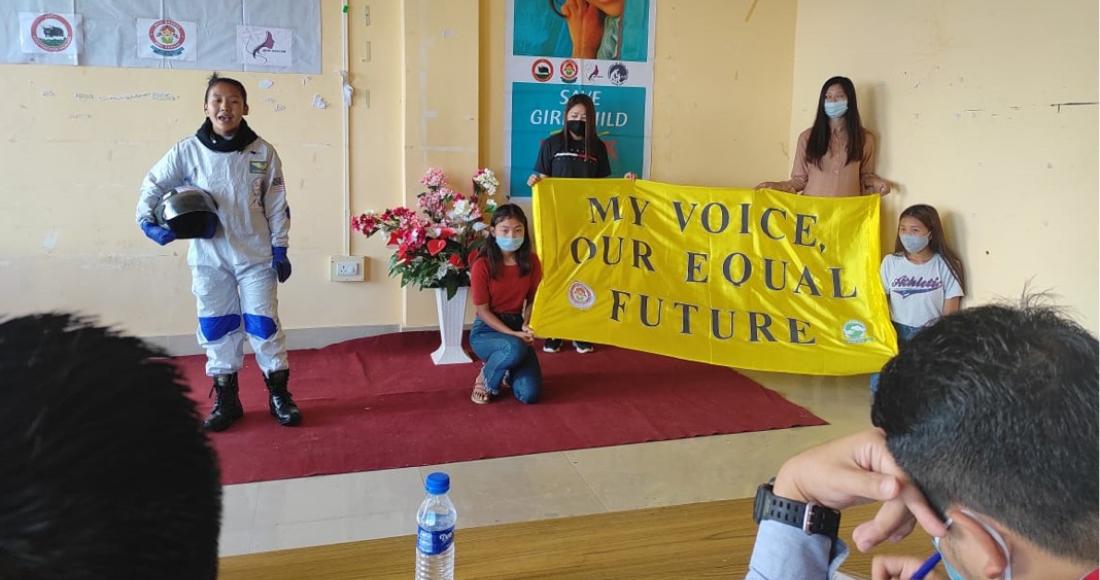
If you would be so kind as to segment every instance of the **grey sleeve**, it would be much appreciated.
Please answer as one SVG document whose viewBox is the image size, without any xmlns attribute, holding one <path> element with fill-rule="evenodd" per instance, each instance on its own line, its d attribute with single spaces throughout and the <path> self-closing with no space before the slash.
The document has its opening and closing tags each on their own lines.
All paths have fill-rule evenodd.
<svg viewBox="0 0 1100 580">
<path fill-rule="evenodd" d="M 263 204 L 271 233 L 271 246 L 276 247 L 288 247 L 289 242 L 290 216 L 290 211 L 286 196 L 285 183 L 280 159 L 277 152 L 271 147 L 272 157 L 269 164 Z"/>
<path fill-rule="evenodd" d="M 186 175 L 184 171 L 179 150 L 178 142 L 151 168 L 144 178 L 140 187 L 140 193 L 136 211 L 136 220 L 139 225 L 144 221 L 155 222 L 154 209 L 164 193 L 182 184 Z"/>
</svg>

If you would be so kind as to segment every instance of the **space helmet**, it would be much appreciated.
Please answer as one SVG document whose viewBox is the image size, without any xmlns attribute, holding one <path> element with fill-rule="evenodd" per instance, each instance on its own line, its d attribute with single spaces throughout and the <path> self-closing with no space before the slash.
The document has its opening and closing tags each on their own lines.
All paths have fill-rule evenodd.
<svg viewBox="0 0 1100 580">
<path fill-rule="evenodd" d="M 178 239 L 208 238 L 213 236 L 218 222 L 216 202 L 208 192 L 192 186 L 180 186 L 165 193 L 155 208 L 155 215 L 158 224 L 171 230 Z"/>
</svg>

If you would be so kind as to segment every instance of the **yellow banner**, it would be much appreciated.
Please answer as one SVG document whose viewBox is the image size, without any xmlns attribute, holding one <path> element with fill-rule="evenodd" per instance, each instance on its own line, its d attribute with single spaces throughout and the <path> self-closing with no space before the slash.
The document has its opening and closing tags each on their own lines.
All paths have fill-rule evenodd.
<svg viewBox="0 0 1100 580">
<path fill-rule="evenodd" d="M 767 190 L 698 187 L 618 179 L 543 179 L 534 189 L 533 232 L 544 275 L 535 303 L 531 324 L 539 336 L 582 340 L 738 368 L 820 375 L 847 375 L 877 371 L 898 349 L 879 272 L 879 196 L 839 198 L 805 197 Z"/>
</svg>

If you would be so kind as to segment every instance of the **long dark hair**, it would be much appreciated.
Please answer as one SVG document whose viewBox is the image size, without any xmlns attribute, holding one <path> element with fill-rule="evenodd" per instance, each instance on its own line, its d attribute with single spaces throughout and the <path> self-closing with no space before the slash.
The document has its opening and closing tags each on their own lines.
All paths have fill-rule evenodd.
<svg viewBox="0 0 1100 580">
<path fill-rule="evenodd" d="M 503 252 L 496 243 L 494 237 L 495 226 L 507 219 L 514 219 L 520 222 L 524 228 L 524 241 L 520 248 L 514 252 L 521 276 L 527 276 L 532 270 L 532 256 L 531 243 L 527 218 L 521 207 L 515 204 L 510 203 L 496 207 L 491 220 L 490 237 L 481 248 L 479 255 L 487 259 L 491 278 L 497 278 L 504 265 Z"/>
<path fill-rule="evenodd" d="M 815 119 L 807 144 L 806 155 L 806 160 L 820 168 L 821 160 L 828 152 L 831 135 L 830 120 L 825 112 L 824 105 L 827 91 L 829 87 L 835 84 L 840 85 L 847 97 L 848 107 L 844 119 L 848 137 L 848 150 L 847 163 L 860 162 L 863 156 L 864 138 L 864 132 L 859 113 L 856 92 L 852 81 L 845 77 L 837 76 L 829 79 L 821 87 Z"/>
<path fill-rule="evenodd" d="M 924 204 L 918 204 L 906 208 L 899 217 L 899 223 L 902 218 L 911 217 L 921 222 L 929 231 L 929 246 L 933 252 L 940 254 L 945 259 L 951 272 L 955 277 L 961 289 L 965 292 L 965 274 L 961 259 L 946 243 L 943 226 L 937 210 L 932 206 Z M 899 233 L 896 238 L 894 254 L 901 256 L 907 255 Z"/>
<path fill-rule="evenodd" d="M 596 138 L 596 115 L 594 102 L 588 95 L 581 93 L 576 93 L 569 98 L 564 106 L 563 115 L 563 128 L 562 132 L 563 144 L 568 151 L 569 138 L 568 123 L 567 116 L 570 109 L 579 104 L 584 106 L 586 113 L 584 143 L 584 151 L 586 155 L 591 155 L 596 150 L 594 145 Z"/>
</svg>

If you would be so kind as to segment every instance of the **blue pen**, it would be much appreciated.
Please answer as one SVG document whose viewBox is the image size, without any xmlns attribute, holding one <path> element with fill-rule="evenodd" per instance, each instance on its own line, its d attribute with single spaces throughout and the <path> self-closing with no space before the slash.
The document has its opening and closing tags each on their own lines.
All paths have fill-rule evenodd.
<svg viewBox="0 0 1100 580">
<path fill-rule="evenodd" d="M 937 566 L 941 559 L 941 554 L 937 551 L 925 561 L 915 573 L 911 576 L 911 580 L 922 580 Z"/>
</svg>

